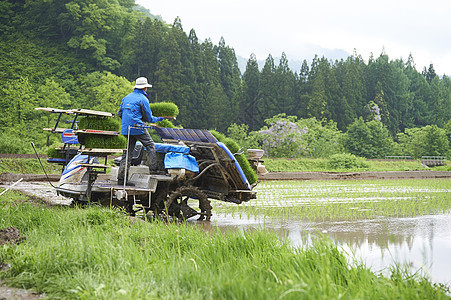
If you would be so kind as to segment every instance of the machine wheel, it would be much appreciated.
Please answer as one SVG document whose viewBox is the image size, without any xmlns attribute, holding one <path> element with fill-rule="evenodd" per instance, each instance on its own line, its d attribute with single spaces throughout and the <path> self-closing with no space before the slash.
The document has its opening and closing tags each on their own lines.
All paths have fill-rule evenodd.
<svg viewBox="0 0 451 300">
<path fill-rule="evenodd" d="M 165 203 L 166 214 L 169 216 L 178 218 L 180 220 L 186 220 L 196 215 L 200 215 L 199 216 L 198 220 L 205 220 L 210 221 L 212 208 L 206 194 L 199 189 L 195 187 L 189 186 L 183 186 L 178 188 L 169 195 Z"/>
</svg>

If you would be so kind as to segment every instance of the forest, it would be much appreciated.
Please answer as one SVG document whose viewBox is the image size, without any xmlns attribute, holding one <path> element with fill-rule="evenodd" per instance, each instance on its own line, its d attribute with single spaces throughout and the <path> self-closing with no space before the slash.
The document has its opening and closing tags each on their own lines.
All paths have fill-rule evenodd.
<svg viewBox="0 0 451 300">
<path fill-rule="evenodd" d="M 271 157 L 325 157 L 338 153 L 348 152 L 362 157 L 379 158 L 385 155 L 450 155 L 451 125 L 451 78 L 444 74 L 436 74 L 433 64 L 418 71 L 411 54 L 407 60 L 390 58 L 386 52 L 365 59 L 355 52 L 345 59 L 333 61 L 317 56 L 309 63 L 305 59 L 300 70 L 291 70 L 284 52 L 276 65 L 273 55 L 268 55 L 263 67 L 259 68 L 256 55 L 250 55 L 245 71 L 241 74 L 234 49 L 222 37 L 216 45 L 210 38 L 200 42 L 194 29 L 185 31 L 179 18 L 168 24 L 131 0 L 0 0 L 0 153 L 29 153 L 31 140 L 41 149 L 58 142 L 58 138 L 42 131 L 42 127 L 52 127 L 54 116 L 35 111 L 34 107 L 83 108 L 116 113 L 122 98 L 132 90 L 135 78 L 145 75 L 153 86 L 149 94 L 150 102 L 174 102 L 181 111 L 174 125 L 186 128 L 214 129 L 231 137 L 249 147 L 263 147 Z"/>
</svg>

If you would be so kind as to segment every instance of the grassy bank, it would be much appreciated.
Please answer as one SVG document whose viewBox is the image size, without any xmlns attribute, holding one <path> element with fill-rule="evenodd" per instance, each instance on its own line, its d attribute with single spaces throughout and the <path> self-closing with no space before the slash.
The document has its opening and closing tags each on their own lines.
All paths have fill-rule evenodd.
<svg viewBox="0 0 451 300">
<path fill-rule="evenodd" d="M 30 158 L 23 159 L 1 158 L 0 161 L 0 173 L 9 172 L 7 173 L 22 174 L 42 174 L 44 173 L 40 164 L 37 159 L 28 159 Z M 50 174 L 61 173 L 61 165 L 47 163 L 47 161 L 41 158 L 41 161 L 47 173 Z"/>
<path fill-rule="evenodd" d="M 354 168 L 334 168 L 330 167 L 330 160 L 325 158 L 310 158 L 288 159 L 278 159 L 264 158 L 264 164 L 269 172 L 350 172 L 373 171 L 402 171 L 425 170 L 432 170 L 451 171 L 451 165 L 444 166 L 440 167 L 428 168 L 422 165 L 421 164 L 420 160 L 366 160 L 366 167 Z"/>
<path fill-rule="evenodd" d="M 328 239 L 318 238 L 299 249 L 292 248 L 287 241 L 280 241 L 276 235 L 262 230 L 241 232 L 207 232 L 188 224 L 151 223 L 129 219 L 119 211 L 94 207 L 82 209 L 51 207 L 26 201 L 26 197 L 17 193 L 8 192 L 0 200 L 0 229 L 15 226 L 26 239 L 21 244 L 0 246 L 0 264 L 11 264 L 10 268 L 0 272 L 0 278 L 5 279 L 8 284 L 44 292 L 51 298 L 112 299 L 193 299 L 325 299 L 336 298 L 357 299 L 392 298 L 415 299 L 433 299 L 447 298 L 444 289 L 430 283 L 427 279 L 407 274 L 402 267 L 394 267 L 389 278 L 373 273 L 366 267 L 357 263 L 349 265 L 346 258 Z"/>
</svg>

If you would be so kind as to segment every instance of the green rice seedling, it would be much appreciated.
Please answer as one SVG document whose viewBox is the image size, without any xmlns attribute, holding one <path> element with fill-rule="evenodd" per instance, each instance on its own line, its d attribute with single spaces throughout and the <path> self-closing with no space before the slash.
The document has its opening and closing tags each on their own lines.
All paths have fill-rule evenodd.
<svg viewBox="0 0 451 300">
<path fill-rule="evenodd" d="M 171 128 L 175 128 L 175 126 L 172 122 L 167 119 L 164 119 L 164 120 L 156 122 L 156 126 L 157 125 L 160 127 Z"/>
<path fill-rule="evenodd" d="M 66 154 L 59 149 L 56 149 L 54 146 L 52 147 L 47 148 L 46 156 L 50 158 L 66 158 Z"/>
<path fill-rule="evenodd" d="M 244 154 L 239 154 L 242 150 L 238 144 L 232 139 L 226 137 L 222 134 L 214 130 L 209 131 L 214 135 L 217 140 L 224 143 L 234 155 L 235 158 L 239 164 L 243 171 L 246 177 L 250 184 L 254 184 L 259 179 L 256 173 L 251 167 L 249 162 Z"/>
<path fill-rule="evenodd" d="M 157 103 L 151 103 L 150 106 L 153 115 L 159 117 L 177 117 L 179 113 L 179 110 L 177 105 L 173 103 L 167 102 L 159 102 Z"/>
<path fill-rule="evenodd" d="M 127 144 L 127 140 L 125 136 L 121 135 L 116 135 L 118 136 L 106 136 L 104 140 L 105 146 L 105 148 L 110 149 L 125 149 Z"/>
<path fill-rule="evenodd" d="M 126 140 L 123 136 L 119 135 L 109 136 L 110 135 L 88 134 L 83 134 L 83 137 L 78 139 L 88 148 L 115 149 L 121 149 L 126 148 Z M 88 129 L 97 130 L 112 131 L 116 131 L 116 132 L 120 130 L 120 123 L 118 119 L 107 117 L 88 116 L 80 119 L 80 121 L 78 125 L 79 129 Z"/>
<path fill-rule="evenodd" d="M 97 130 L 114 131 L 119 131 L 120 129 L 120 121 L 116 118 L 109 117 L 87 116 L 88 117 L 84 117 L 80 118 L 78 125 L 78 128 L 82 130 L 87 129 Z"/>
<path fill-rule="evenodd" d="M 107 136 L 91 134 L 86 134 L 84 140 L 84 144 L 86 148 L 90 148 L 113 149 L 122 149 L 126 148 L 126 145 L 127 141 L 125 137 L 121 135 L 111 136 Z"/>
<path fill-rule="evenodd" d="M 276 217 L 282 217 L 306 219 L 313 221 L 371 219 L 383 217 L 412 217 L 427 214 L 441 214 L 451 210 L 451 200 L 449 196 L 451 189 L 451 182 L 448 178 L 443 180 L 383 180 L 373 181 L 369 180 L 349 181 L 321 181 L 299 182 L 294 181 L 272 182 L 262 182 L 257 187 L 257 199 L 248 202 L 234 208 L 235 212 L 245 208 L 247 213 Z"/>
<path fill-rule="evenodd" d="M 23 203 L 15 206 L 0 204 L 0 228 L 15 226 L 26 239 L 20 244 L 0 247 L 0 263 L 7 263 L 12 267 L 0 272 L 0 276 L 7 284 L 46 293 L 49 298 L 120 299 L 172 299 L 189 298 L 212 299 L 275 299 L 358 298 L 367 299 L 372 298 L 387 299 L 391 297 L 429 299 L 446 298 L 446 289 L 433 284 L 426 278 L 406 273 L 398 266 L 393 267 L 391 276 L 376 275 L 359 262 L 348 263 L 347 257 L 327 238 L 320 237 L 305 241 L 302 247 L 294 248 L 286 241 L 280 240 L 276 234 L 262 230 L 231 231 L 224 233 L 219 231 L 205 232 L 190 224 L 150 223 L 128 218 L 120 211 L 88 206 L 84 209 L 51 208 Z"/>
</svg>

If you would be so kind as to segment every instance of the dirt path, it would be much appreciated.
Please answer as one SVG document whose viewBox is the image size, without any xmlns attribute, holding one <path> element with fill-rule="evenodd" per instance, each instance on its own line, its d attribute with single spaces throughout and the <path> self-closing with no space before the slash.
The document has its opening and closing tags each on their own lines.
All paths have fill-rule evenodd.
<svg viewBox="0 0 451 300">
<path fill-rule="evenodd" d="M 14 288 L 6 286 L 4 284 L 1 280 L 0 282 L 0 300 L 27 300 L 42 299 L 46 297 L 46 295 L 37 293 L 24 289 Z"/>
</svg>

